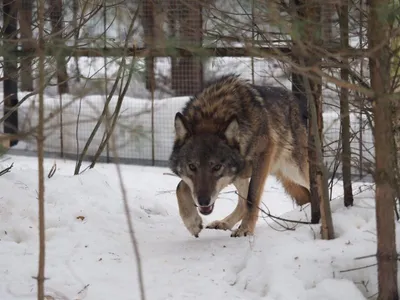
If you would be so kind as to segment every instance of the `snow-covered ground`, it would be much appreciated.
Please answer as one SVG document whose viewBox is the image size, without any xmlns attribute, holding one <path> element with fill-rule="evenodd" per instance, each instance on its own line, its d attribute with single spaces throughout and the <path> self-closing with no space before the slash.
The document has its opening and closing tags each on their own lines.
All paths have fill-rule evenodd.
<svg viewBox="0 0 400 300">
<path fill-rule="evenodd" d="M 377 289 L 375 267 L 346 272 L 342 271 L 374 263 L 374 258 L 354 260 L 358 257 L 375 253 L 376 243 L 373 193 L 369 189 L 357 195 L 355 206 L 349 209 L 343 207 L 341 182 L 334 185 L 332 205 L 333 216 L 337 238 L 331 241 L 319 240 L 319 225 L 297 225 L 294 230 L 282 231 L 282 227 L 268 219 L 260 218 L 255 237 L 234 239 L 228 232 L 203 230 L 197 240 L 186 231 L 179 217 L 175 194 L 178 178 L 166 175 L 167 169 L 124 165 L 122 171 L 141 255 L 147 299 L 189 299 L 344 300 L 360 300 L 374 295 Z M 139 299 L 135 258 L 132 250 L 115 166 L 100 164 L 78 176 L 73 176 L 74 162 L 46 158 L 45 169 L 48 173 L 56 160 L 57 170 L 54 176 L 46 179 L 46 278 L 46 292 L 50 299 L 97 299 Z M 31 157 L 6 155 L 0 158 L 0 170 L 14 163 L 12 171 L 0 177 L 0 299 L 35 299 L 38 249 L 37 186 L 37 161 Z M 166 160 L 170 153 L 173 137 L 173 116 L 187 102 L 187 97 L 173 98 L 169 91 L 170 64 L 167 58 L 157 58 L 155 66 L 159 88 L 155 93 L 154 128 L 151 129 L 151 105 L 149 93 L 144 87 L 143 59 L 128 60 L 128 64 L 134 62 L 136 71 L 127 92 L 115 132 L 120 157 L 132 159 L 150 159 L 153 146 L 156 160 Z M 79 58 L 81 75 L 90 79 L 70 82 L 71 94 L 63 96 L 62 104 L 71 103 L 61 114 L 57 112 L 61 104 L 55 85 L 45 89 L 45 115 L 55 117 L 46 124 L 46 150 L 59 154 L 62 131 L 63 153 L 80 154 L 104 106 L 104 75 L 107 68 L 108 92 L 114 82 L 120 60 L 109 59 L 105 69 L 103 58 Z M 272 214 L 295 220 L 307 220 L 309 208 L 297 209 L 272 176 L 267 182 L 263 202 Z M 253 77 L 250 58 L 210 58 L 203 67 L 206 80 L 234 71 L 247 79 Z M 290 86 L 287 75 L 275 60 L 255 59 L 253 72 L 256 83 Z M 325 126 L 326 162 L 330 164 L 338 146 L 339 120 L 337 112 L 326 111 L 324 115 Z M 31 96 L 19 109 L 20 129 L 28 131 L 37 124 L 37 96 Z M 237 197 L 230 186 L 221 196 L 212 215 L 204 217 L 205 223 L 226 216 L 235 206 Z M 122 23 L 115 27 L 110 26 L 107 36 L 117 44 L 124 38 L 126 23 Z M 82 30 L 81 35 L 93 36 L 102 33 L 102 25 L 98 18 Z M 94 155 L 102 138 L 104 127 L 102 125 L 87 153 Z M 16 147 L 31 152 L 35 150 L 34 138 L 30 136 Z M 337 101 L 337 95 L 324 88 L 324 101 L 331 104 Z M 363 145 L 368 148 L 373 142 L 368 128 L 364 133 Z M 357 132 L 360 126 L 356 115 L 352 114 L 352 131 Z M 68 74 L 75 75 L 75 61 L 69 60 Z M 354 187 L 357 193 L 368 185 L 358 182 Z M 54 70 L 54 62 L 46 65 L 48 75 Z M 359 144 L 355 138 L 351 146 L 358 150 Z M 150 138 L 152 129 L 154 129 L 154 144 Z M 118 98 L 114 96 L 111 103 L 112 108 Z M 28 94 L 19 92 L 19 100 Z"/>
<path fill-rule="evenodd" d="M 195 299 L 334 300 L 360 300 L 372 296 L 377 291 L 376 267 L 344 272 L 340 272 L 374 263 L 374 258 L 355 260 L 355 258 L 376 253 L 376 236 L 373 193 L 370 189 L 359 192 L 369 186 L 362 183 L 353 184 L 357 194 L 354 208 L 344 208 L 340 182 L 334 186 L 332 206 L 336 240 L 326 241 L 319 239 L 319 225 L 297 225 L 294 230 L 284 230 L 270 219 L 259 218 L 255 237 L 231 238 L 229 232 L 204 229 L 197 240 L 187 232 L 180 219 L 174 191 L 178 181 L 177 177 L 165 175 L 168 169 L 122 165 L 122 173 L 139 246 L 144 276 L 146 295 L 148 300 L 181 299 Z M 58 163 L 54 177 L 45 178 L 46 186 L 46 293 L 56 299 L 118 300 L 139 299 L 135 259 L 129 237 L 117 173 L 114 165 L 100 164 L 78 176 L 73 176 L 74 162 L 61 160 L 45 159 L 45 173 L 49 172 L 54 162 Z M 0 170 L 14 162 L 12 171 L 0 177 L 0 300 L 35 299 L 38 256 L 37 163 L 35 158 L 7 155 L 0 158 Z M 301 210 L 293 205 L 274 178 L 269 177 L 262 201 L 272 214 L 295 220 L 307 220 L 309 208 Z M 204 218 L 205 223 L 226 216 L 234 207 L 237 199 L 233 187 L 228 187 L 218 200 L 213 214 Z"/>
</svg>

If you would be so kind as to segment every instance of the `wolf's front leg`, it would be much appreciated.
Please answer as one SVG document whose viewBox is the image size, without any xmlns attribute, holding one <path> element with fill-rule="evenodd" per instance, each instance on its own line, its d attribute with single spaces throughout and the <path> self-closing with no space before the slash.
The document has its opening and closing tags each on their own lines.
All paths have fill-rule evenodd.
<svg viewBox="0 0 400 300">
<path fill-rule="evenodd" d="M 178 201 L 179 211 L 181 217 L 184 224 L 190 233 L 196 237 L 198 237 L 200 232 L 203 228 L 202 219 L 198 213 L 189 187 L 182 179 L 177 186 L 176 193 Z"/>
<path fill-rule="evenodd" d="M 274 149 L 270 149 L 269 153 L 263 153 L 254 161 L 253 174 L 252 174 L 249 186 L 246 204 L 246 209 L 240 227 L 230 234 L 233 237 L 238 237 L 250 235 L 253 235 L 258 218 L 259 212 L 259 207 L 266 180 L 270 170 L 271 161 L 275 152 Z"/>
<path fill-rule="evenodd" d="M 246 199 L 248 192 L 249 182 L 247 178 L 239 178 L 233 183 L 237 190 L 238 194 L 238 202 L 236 207 L 232 213 L 223 219 L 214 221 L 207 225 L 206 228 L 210 229 L 227 230 L 231 230 L 235 224 L 236 224 L 242 219 L 244 214 L 246 210 Z"/>
</svg>

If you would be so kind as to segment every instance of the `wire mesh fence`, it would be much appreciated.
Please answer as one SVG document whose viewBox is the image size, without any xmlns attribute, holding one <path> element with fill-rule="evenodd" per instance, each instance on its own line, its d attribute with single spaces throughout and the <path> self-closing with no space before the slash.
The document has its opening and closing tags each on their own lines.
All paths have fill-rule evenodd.
<svg viewBox="0 0 400 300">
<path fill-rule="evenodd" d="M 291 50 L 288 38 L 271 25 L 275 8 L 264 1 L 218 1 L 181 0 L 107 1 L 48 0 L 47 5 L 47 36 L 45 41 L 47 84 L 44 88 L 45 98 L 46 130 L 45 151 L 51 155 L 76 159 L 92 159 L 96 157 L 102 161 L 113 161 L 114 155 L 110 145 L 114 140 L 119 159 L 125 162 L 154 165 L 166 165 L 172 146 L 174 135 L 173 121 L 176 112 L 180 110 L 192 95 L 200 91 L 206 83 L 224 74 L 235 73 L 256 84 L 280 85 L 292 89 L 291 69 L 282 57 Z M 28 154 L 36 151 L 34 129 L 37 123 L 37 61 L 33 50 L 37 45 L 37 26 L 34 1 L 11 1 L 10 5 L 19 12 L 9 17 L 18 21 L 16 31 L 18 38 L 18 93 L 19 105 L 18 131 L 24 133 L 23 138 L 12 150 Z M 323 83 L 322 91 L 324 128 L 324 152 L 326 164 L 331 172 L 340 172 L 338 158 L 341 154 L 340 133 L 339 89 L 328 83 Z M 354 175 L 363 175 L 363 171 L 373 159 L 372 137 L 369 120 L 358 105 L 351 105 L 352 156 Z M 7 29 L 7 11 L 3 10 L 3 22 Z M 8 44 L 12 33 L 3 37 L 3 44 Z M 354 63 L 365 64 L 361 59 L 354 59 Z M 351 93 L 352 100 L 357 97 L 357 93 Z M 357 41 L 353 47 L 361 47 Z M 3 94 L 5 104 L 8 96 Z"/>
</svg>

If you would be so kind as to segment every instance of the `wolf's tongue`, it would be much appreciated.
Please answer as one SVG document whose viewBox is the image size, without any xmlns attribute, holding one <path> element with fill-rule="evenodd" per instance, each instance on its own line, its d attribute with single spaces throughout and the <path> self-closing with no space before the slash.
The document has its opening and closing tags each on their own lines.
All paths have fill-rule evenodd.
<svg viewBox="0 0 400 300">
<path fill-rule="evenodd" d="M 213 210 L 214 206 L 214 204 L 210 206 L 199 206 L 199 210 L 201 214 L 206 215 L 211 214 Z"/>
</svg>

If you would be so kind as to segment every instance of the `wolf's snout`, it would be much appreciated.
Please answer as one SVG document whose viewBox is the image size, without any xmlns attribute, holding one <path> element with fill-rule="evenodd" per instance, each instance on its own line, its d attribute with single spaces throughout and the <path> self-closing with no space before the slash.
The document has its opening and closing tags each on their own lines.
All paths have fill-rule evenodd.
<svg viewBox="0 0 400 300">
<path fill-rule="evenodd" d="M 198 208 L 200 213 L 204 215 L 208 215 L 212 213 L 214 207 L 213 203 L 212 205 L 210 205 L 211 199 L 211 197 L 207 196 L 199 196 L 197 199 L 199 206 Z"/>
<path fill-rule="evenodd" d="M 197 198 L 199 206 L 209 206 L 211 199 L 209 196 L 198 196 L 198 200 Z"/>
</svg>

